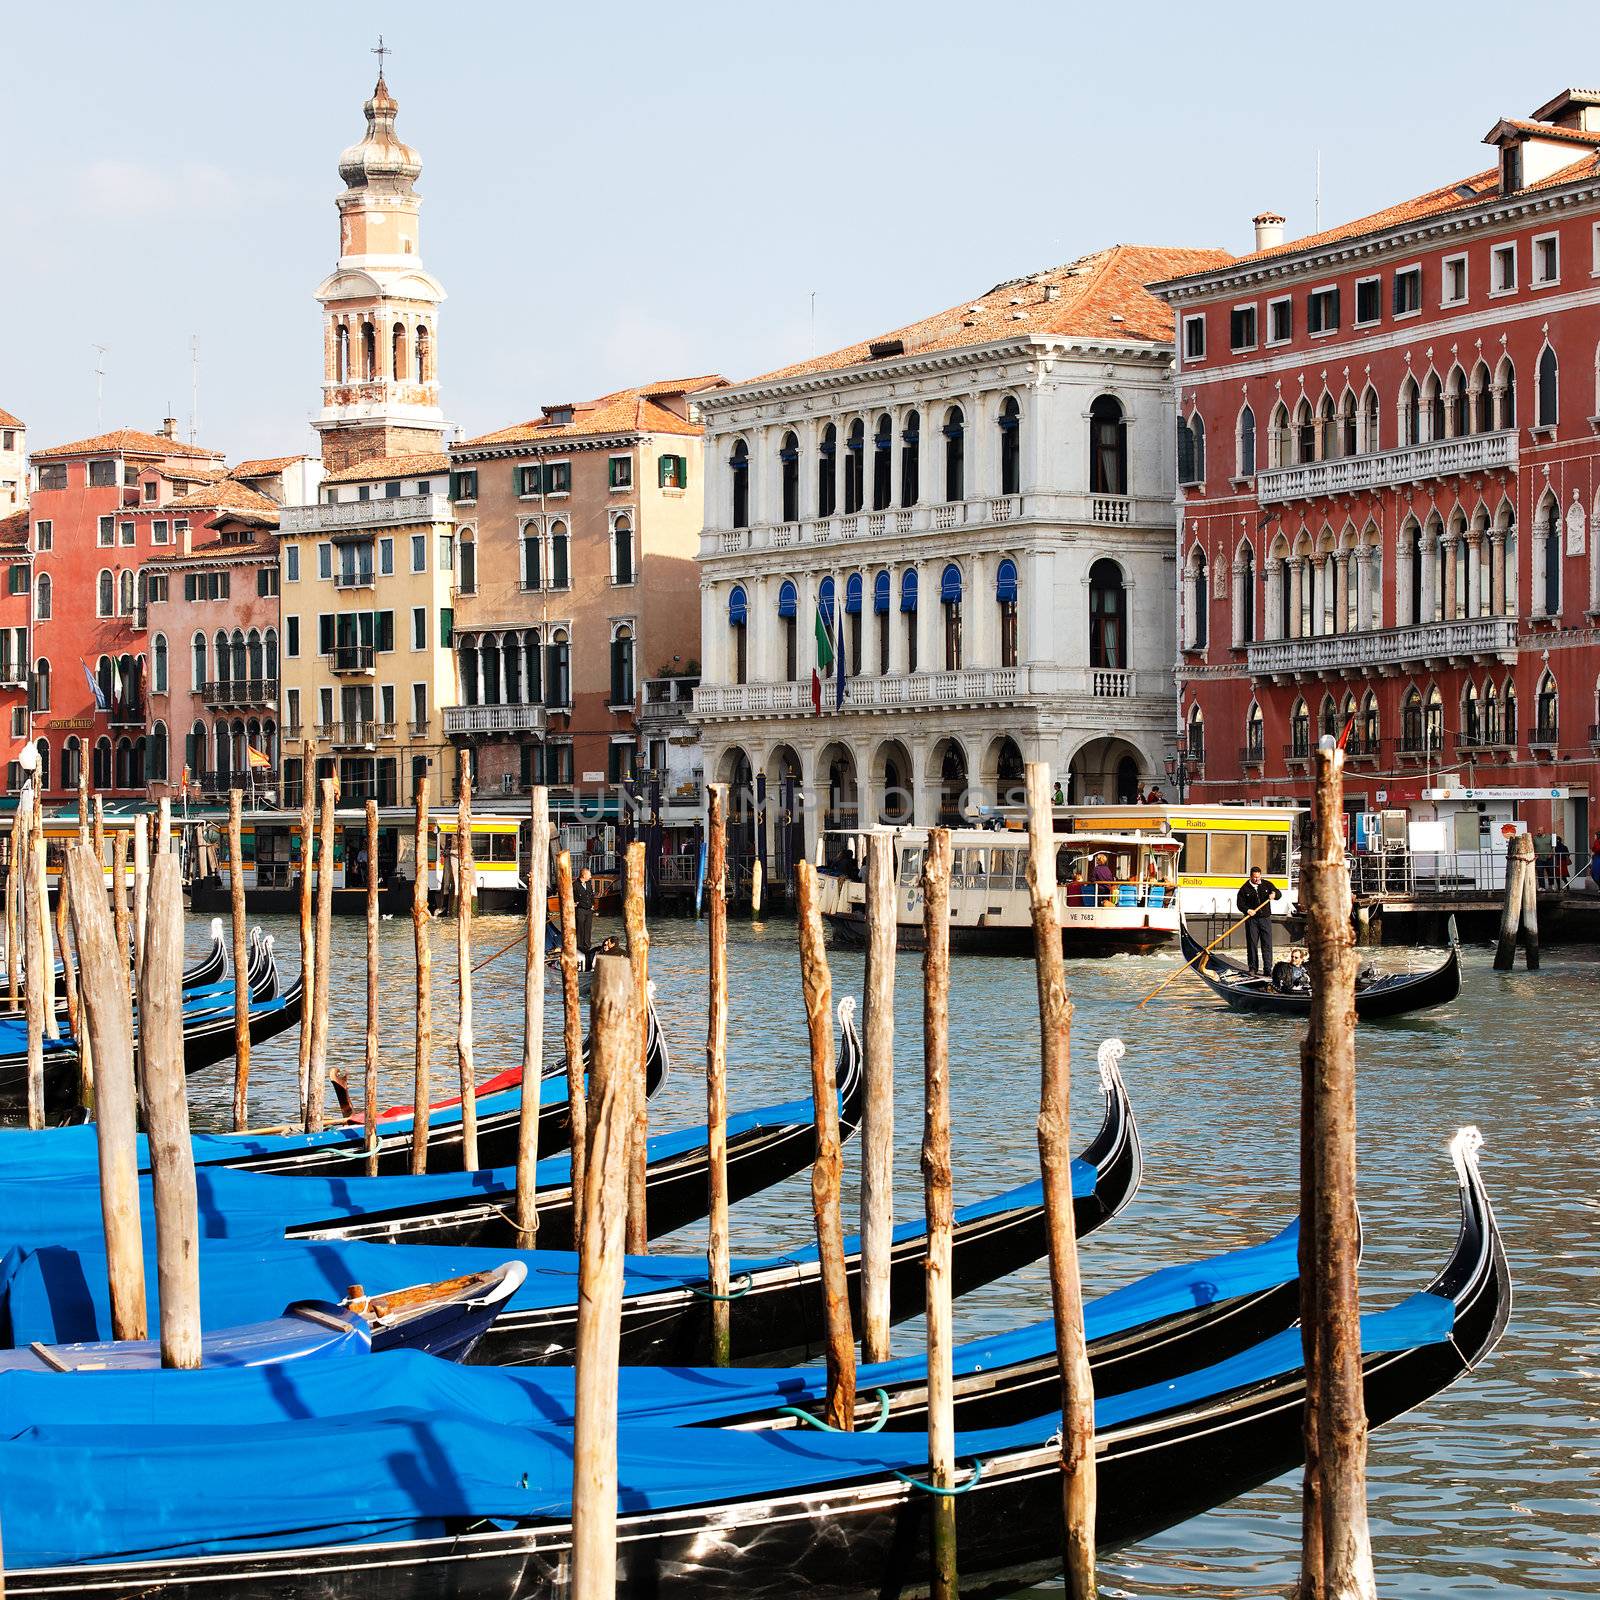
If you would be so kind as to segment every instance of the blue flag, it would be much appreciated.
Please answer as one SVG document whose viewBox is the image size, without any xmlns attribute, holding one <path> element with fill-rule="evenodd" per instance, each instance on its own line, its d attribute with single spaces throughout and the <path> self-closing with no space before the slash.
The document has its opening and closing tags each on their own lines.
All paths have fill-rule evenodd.
<svg viewBox="0 0 1600 1600">
<path fill-rule="evenodd" d="M 109 702 L 98 681 L 86 662 L 81 662 L 85 677 L 94 699 L 96 710 L 102 712 L 108 712 L 110 708 Z"/>
</svg>

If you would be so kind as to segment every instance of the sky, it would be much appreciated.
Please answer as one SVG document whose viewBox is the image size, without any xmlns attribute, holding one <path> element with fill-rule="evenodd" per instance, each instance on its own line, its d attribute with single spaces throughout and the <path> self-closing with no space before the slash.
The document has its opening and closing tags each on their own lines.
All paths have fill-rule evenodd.
<svg viewBox="0 0 1600 1600">
<path fill-rule="evenodd" d="M 1325 8 L 1216 1 L 1210 5 L 764 4 L 366 3 L 9 4 L 0 5 L 0 136 L 8 153 L 0 198 L 0 405 L 25 419 L 34 448 L 99 432 L 96 365 L 103 366 L 103 426 L 191 425 L 193 340 L 199 340 L 199 441 L 239 459 L 315 448 L 308 420 L 320 401 L 321 325 L 312 290 L 335 263 L 337 155 L 360 136 L 382 32 L 401 136 L 422 154 L 422 261 L 445 285 L 438 364 L 445 415 L 469 436 L 632 383 L 712 371 L 739 379 L 893 328 L 1019 276 L 1118 242 L 1249 249 L 1252 214 L 1277 208 L 1293 235 L 1313 228 L 1318 151 L 1326 226 L 1491 165 L 1482 137 L 1501 115 L 1525 115 L 1570 82 L 1600 83 L 1592 0 L 1503 5 L 1347 7 L 1332 24 Z"/>
</svg>

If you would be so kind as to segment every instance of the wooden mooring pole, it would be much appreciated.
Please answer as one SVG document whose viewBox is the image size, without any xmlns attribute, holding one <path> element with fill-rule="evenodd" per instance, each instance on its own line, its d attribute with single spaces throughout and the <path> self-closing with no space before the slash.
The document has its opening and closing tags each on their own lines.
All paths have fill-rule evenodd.
<svg viewBox="0 0 1600 1600">
<path fill-rule="evenodd" d="M 156 1234 L 161 1360 L 164 1368 L 198 1369 L 202 1357 L 197 1196 L 184 1067 L 182 977 L 184 947 L 182 896 L 178 858 L 166 852 L 157 857 L 150 882 L 149 925 L 139 997 L 140 1035 Z"/>
<path fill-rule="evenodd" d="M 525 925 L 524 1030 L 516 1174 L 517 1248 L 532 1249 L 536 1247 L 538 1222 L 536 1190 L 544 1036 L 545 931 L 548 920 L 548 874 L 551 830 L 547 788 L 535 785 L 530 795 L 530 837 L 527 873 L 528 895 Z M 582 1193 L 575 1186 L 572 1190 L 574 1216 L 580 1207 Z"/>
<path fill-rule="evenodd" d="M 366 897 L 366 1020 L 363 1089 L 363 1129 L 366 1154 L 365 1168 L 368 1176 L 376 1176 L 379 1168 L 378 1113 L 379 1023 L 379 948 L 380 914 L 378 859 L 379 828 L 377 802 L 369 797 L 365 806 L 365 825 L 367 866 Z"/>
<path fill-rule="evenodd" d="M 626 1223 L 627 1150 L 631 1135 L 630 1078 L 637 1031 L 634 981 L 628 963 L 619 957 L 601 957 L 596 961 L 591 988 L 592 1046 L 590 1055 L 596 1112 L 582 1203 L 584 1212 L 576 1330 L 572 1508 L 572 1600 L 613 1600 L 617 1593 L 617 1392 Z"/>
<path fill-rule="evenodd" d="M 30 837 L 35 892 L 31 901 L 38 924 L 44 975 L 44 1036 L 52 1042 L 61 1038 L 54 995 L 54 966 L 51 923 L 48 898 L 48 862 L 42 796 L 34 815 Z"/>
<path fill-rule="evenodd" d="M 130 917 L 127 891 L 128 853 L 128 833 L 119 827 L 114 831 L 112 840 L 113 856 L 111 899 L 116 939 L 125 971 L 131 971 Z"/>
<path fill-rule="evenodd" d="M 865 885 L 867 941 L 863 1024 L 865 1091 L 862 1125 L 862 1172 L 860 1197 L 862 1360 L 868 1363 L 887 1361 L 891 1353 L 891 1291 L 890 1268 L 893 1222 L 894 1060 L 894 990 L 897 935 L 894 877 L 893 835 L 876 829 L 867 838 Z"/>
<path fill-rule="evenodd" d="M 855 1343 L 847 1289 L 840 1210 L 841 1158 L 831 1007 L 831 983 L 817 893 L 816 868 L 808 861 L 795 863 L 802 984 L 807 1017 L 817 1153 L 812 1168 L 811 1191 L 823 1290 L 827 1394 L 824 1421 L 833 1428 L 853 1429 L 855 1410 Z"/>
<path fill-rule="evenodd" d="M 637 840 L 628 844 L 626 853 L 624 914 L 627 949 L 635 984 L 635 1017 L 639 1030 L 629 1084 L 633 1125 L 628 1151 L 629 1180 L 627 1248 L 630 1255 L 648 1253 L 646 1174 L 648 1155 L 648 1098 L 645 1092 L 644 1067 L 648 1025 L 648 958 L 649 940 L 645 918 L 645 845 Z"/>
<path fill-rule="evenodd" d="M 1097 1489 L 1094 1450 L 1094 1399 L 1085 1337 L 1072 1188 L 1070 1116 L 1070 1031 L 1072 1010 L 1066 987 L 1056 895 L 1057 882 L 1051 775 L 1047 763 L 1027 763 L 1025 772 L 1029 827 L 1028 880 L 1041 1030 L 1041 1089 L 1038 1137 L 1049 1242 L 1050 1276 L 1062 1405 L 1061 1449 L 1065 1587 L 1068 1600 L 1091 1600 L 1097 1592 L 1095 1536 Z"/>
<path fill-rule="evenodd" d="M 477 1123 L 471 943 L 475 890 L 475 878 L 471 829 L 471 754 L 463 747 L 458 753 L 458 793 L 455 872 L 458 975 L 457 1057 L 460 1089 L 464 1171 L 475 1171 L 479 1166 Z"/>
<path fill-rule="evenodd" d="M 238 789 L 229 789 L 227 831 L 229 858 L 233 977 L 235 1070 L 233 1107 L 234 1131 L 241 1132 L 249 1127 L 248 1092 L 250 1069 L 250 998 L 248 976 L 248 945 L 242 846 L 242 795 Z"/>
<path fill-rule="evenodd" d="M 96 1077 L 96 1129 L 101 1207 L 105 1235 L 113 1338 L 120 1340 L 145 1339 L 148 1328 L 141 1229 L 137 1118 L 131 1008 L 126 963 L 117 956 L 113 926 L 106 905 L 102 859 L 92 848 L 77 844 L 67 847 L 65 869 L 69 878 L 70 910 L 79 960 L 85 1028 L 93 1043 Z"/>
<path fill-rule="evenodd" d="M 412 913 L 416 975 L 416 1019 L 412 1138 L 410 1172 L 416 1176 L 426 1172 L 431 1085 L 432 1034 L 431 951 L 428 924 L 429 862 L 428 858 L 429 834 L 428 799 L 425 782 L 415 784 L 414 871 Z"/>
<path fill-rule="evenodd" d="M 315 805 L 314 750 L 310 741 L 303 742 L 301 770 L 300 855 L 301 872 L 298 899 L 298 922 L 302 984 L 301 1017 L 298 1044 L 298 1073 L 302 1125 L 309 1122 L 309 1083 L 313 1019 L 316 991 L 316 971 L 313 944 L 313 865 L 315 858 Z"/>
<path fill-rule="evenodd" d="M 581 1249 L 583 1214 L 581 1199 L 585 1192 L 588 1136 L 588 1105 L 585 1078 L 573 875 L 570 851 L 562 850 L 557 857 L 557 885 L 561 938 L 560 967 L 563 997 L 563 1034 L 568 1097 L 573 1207 L 574 1249 Z"/>
<path fill-rule="evenodd" d="M 949 922 L 951 839 L 948 828 L 931 828 L 928 833 L 922 876 L 925 949 L 923 963 L 923 1030 L 925 1106 L 921 1164 L 924 1179 L 927 1240 L 925 1263 L 925 1314 L 927 1338 L 929 1481 L 938 1490 L 954 1489 L 953 1313 L 952 1308 L 953 1194 L 950 1147 L 948 1015 L 949 1011 Z M 954 1600 L 958 1593 L 955 1501 L 948 1492 L 933 1496 L 930 1505 L 930 1595 L 933 1600 Z"/>
<path fill-rule="evenodd" d="M 704 888 L 707 910 L 708 954 L 708 1018 L 706 1052 L 706 1078 L 708 1137 L 708 1263 L 713 1365 L 728 1366 L 731 1362 L 729 1198 L 727 1183 L 727 990 L 726 785 L 713 784 L 708 787 L 707 860 Z"/>
<path fill-rule="evenodd" d="M 1508 846 L 1506 879 L 1499 933 L 1493 966 L 1498 972 L 1513 969 L 1519 930 L 1523 933 L 1525 958 L 1528 970 L 1537 970 L 1539 965 L 1537 914 L 1537 890 L 1533 839 L 1528 833 L 1512 836 Z"/>
<path fill-rule="evenodd" d="M 1303 860 L 1301 901 L 1305 910 L 1312 1002 L 1302 1055 L 1302 1228 L 1300 1246 L 1302 1337 L 1308 1385 L 1304 1422 L 1306 1461 L 1300 1600 L 1376 1600 L 1366 1505 L 1366 1424 L 1359 1324 L 1359 1226 L 1356 1207 L 1355 954 L 1348 869 L 1343 844 L 1343 753 L 1326 740 L 1316 753 L 1311 849 Z"/>
<path fill-rule="evenodd" d="M 61 954 L 69 1031 L 74 1041 L 78 1060 L 79 1077 L 78 1104 L 92 1115 L 95 1103 L 92 1044 L 82 1015 L 76 946 L 69 947 L 70 883 L 65 870 L 60 873 L 58 885 L 57 917 L 58 945 Z"/>
<path fill-rule="evenodd" d="M 136 986 L 142 977 L 145 946 L 147 940 L 150 879 L 150 832 L 151 818 L 142 814 L 134 818 L 133 829 L 134 894 L 133 911 L 134 969 Z"/>
<path fill-rule="evenodd" d="M 42 815 L 36 798 L 28 807 L 25 828 L 26 891 L 22 898 L 26 973 L 23 1001 L 26 1015 L 26 1048 L 27 1120 L 30 1130 L 44 1128 L 44 1090 L 43 1049 L 46 1027 L 46 1011 L 54 1009 L 54 975 L 46 976 L 47 959 L 37 907 L 45 888 L 34 840 L 43 838 Z"/>
<path fill-rule="evenodd" d="M 328 1063 L 329 991 L 331 976 L 331 912 L 334 866 L 335 782 L 330 776 L 320 780 L 320 805 L 316 925 L 313 944 L 316 980 L 307 1086 L 305 1129 L 317 1133 L 324 1129 Z"/>
<path fill-rule="evenodd" d="M 19 943 L 19 896 L 23 879 L 22 863 L 25 844 L 20 809 L 14 816 L 8 839 L 6 878 L 6 947 L 8 999 L 7 1008 L 10 1013 L 18 1012 L 20 999 L 20 979 L 26 960 L 24 947 Z"/>
</svg>

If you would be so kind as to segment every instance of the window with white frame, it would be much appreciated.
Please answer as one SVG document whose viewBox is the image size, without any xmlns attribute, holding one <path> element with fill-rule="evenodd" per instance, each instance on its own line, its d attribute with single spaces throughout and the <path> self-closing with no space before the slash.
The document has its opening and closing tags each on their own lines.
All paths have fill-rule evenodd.
<svg viewBox="0 0 1600 1600">
<path fill-rule="evenodd" d="M 331 579 L 333 570 L 333 548 L 331 542 L 322 542 L 317 545 L 317 553 L 318 575 L 319 579 Z"/>
<path fill-rule="evenodd" d="M 1254 350 L 1257 346 L 1257 307 L 1253 304 L 1233 307 L 1230 313 L 1230 349 L 1235 352 Z"/>
<path fill-rule="evenodd" d="M 413 607 L 412 612 L 412 627 L 411 648 L 415 651 L 427 650 L 428 638 L 428 616 L 426 607 Z"/>
<path fill-rule="evenodd" d="M 113 516 L 105 515 L 98 518 L 97 537 L 97 543 L 99 547 L 111 547 L 115 541 L 115 520 Z"/>
<path fill-rule="evenodd" d="M 1441 305 L 1452 306 L 1464 303 L 1468 296 L 1468 258 L 1464 253 L 1444 258 L 1441 269 Z"/>
<path fill-rule="evenodd" d="M 1552 285 L 1559 282 L 1559 236 L 1553 233 L 1536 236 L 1531 243 L 1531 278 L 1534 286 Z"/>
<path fill-rule="evenodd" d="M 423 534 L 412 534 L 411 539 L 411 573 L 421 573 L 427 571 L 427 536 Z"/>
<path fill-rule="evenodd" d="M 53 546 L 53 521 L 49 519 L 43 519 L 36 522 L 34 526 L 36 550 L 42 552 L 50 551 Z"/>
<path fill-rule="evenodd" d="M 1397 317 L 1409 316 L 1420 312 L 1422 307 L 1422 269 L 1419 264 L 1396 270 L 1393 278 L 1392 297 L 1393 314 Z"/>
<path fill-rule="evenodd" d="M 1364 326 L 1378 322 L 1381 318 L 1381 279 L 1375 276 L 1356 280 L 1355 286 L 1355 326 Z"/>
<path fill-rule="evenodd" d="M 1184 358 L 1191 361 L 1204 359 L 1206 350 L 1206 329 L 1204 314 L 1185 317 L 1183 321 L 1183 334 Z"/>
<path fill-rule="evenodd" d="M 1498 295 L 1514 292 L 1517 286 L 1517 260 L 1515 243 L 1508 243 L 1492 248 L 1490 260 L 1490 293 Z"/>
<path fill-rule="evenodd" d="M 1337 331 L 1340 325 L 1340 298 L 1338 285 L 1333 285 L 1311 290 L 1307 298 L 1307 333 L 1312 336 L 1323 336 Z"/>
<path fill-rule="evenodd" d="M 618 586 L 631 585 L 635 580 L 636 573 L 632 521 L 629 515 L 622 513 L 613 518 L 611 533 L 611 564 L 613 584 Z"/>
<path fill-rule="evenodd" d="M 1293 302 L 1291 297 L 1284 296 L 1269 300 L 1266 307 L 1267 317 L 1267 345 L 1272 346 L 1289 342 L 1293 333 Z"/>
</svg>

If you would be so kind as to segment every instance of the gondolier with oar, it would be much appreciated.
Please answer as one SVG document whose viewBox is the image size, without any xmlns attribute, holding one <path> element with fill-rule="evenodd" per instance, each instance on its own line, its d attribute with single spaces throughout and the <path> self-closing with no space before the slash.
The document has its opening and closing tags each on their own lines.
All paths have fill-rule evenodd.
<svg viewBox="0 0 1600 1600">
<path fill-rule="evenodd" d="M 1265 976 L 1271 976 L 1274 963 L 1271 902 L 1281 897 L 1281 890 L 1264 877 L 1261 867 L 1252 867 L 1246 881 L 1240 886 L 1236 898 L 1236 907 L 1247 919 L 1244 925 L 1246 933 L 1249 971 Z"/>
</svg>

